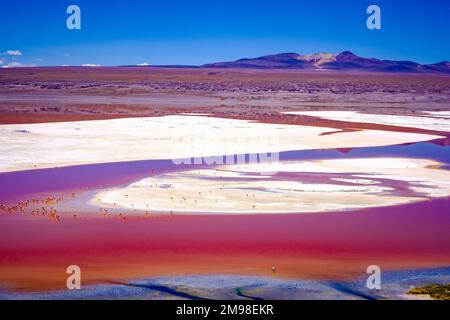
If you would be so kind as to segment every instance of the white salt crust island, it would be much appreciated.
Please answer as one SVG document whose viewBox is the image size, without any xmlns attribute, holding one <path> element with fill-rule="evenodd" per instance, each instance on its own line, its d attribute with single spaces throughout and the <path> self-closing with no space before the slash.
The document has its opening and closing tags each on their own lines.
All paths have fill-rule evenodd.
<svg viewBox="0 0 450 320">
<path fill-rule="evenodd" d="M 207 169 L 168 173 L 144 179 L 124 187 L 112 189 L 98 193 L 90 202 L 94 206 L 129 209 L 128 215 L 141 211 L 181 213 L 210 213 L 243 214 L 323 212 L 396 205 L 450 195 L 450 171 L 439 169 L 440 164 L 432 160 L 397 158 L 362 158 L 360 159 L 339 159 L 308 161 L 293 161 L 280 163 L 225 166 L 214 169 Z"/>
</svg>

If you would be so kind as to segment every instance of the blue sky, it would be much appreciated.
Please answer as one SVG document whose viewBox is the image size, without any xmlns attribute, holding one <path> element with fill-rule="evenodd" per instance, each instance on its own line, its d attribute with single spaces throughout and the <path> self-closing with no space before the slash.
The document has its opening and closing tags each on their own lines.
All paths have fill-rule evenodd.
<svg viewBox="0 0 450 320">
<path fill-rule="evenodd" d="M 159 64 L 200 64 L 284 52 L 310 53 L 351 51 L 362 56 L 387 59 L 412 60 L 423 63 L 431 63 L 450 59 L 450 0 L 323 0 L 319 1 L 289 0 L 221 0 L 198 1 L 192 0 L 108 0 L 1 0 L 0 8 L 0 60 L 3 64 L 66 65 L 96 64 L 105 65 L 120 65 L 144 63 Z M 382 12 L 382 30 L 368 30 L 366 26 L 366 8 L 371 4 L 380 5 Z M 71 4 L 80 5 L 82 29 L 70 31 L 66 27 L 66 7 Z M 5 54 L 9 50 L 19 50 L 21 54 L 12 52 Z"/>
</svg>

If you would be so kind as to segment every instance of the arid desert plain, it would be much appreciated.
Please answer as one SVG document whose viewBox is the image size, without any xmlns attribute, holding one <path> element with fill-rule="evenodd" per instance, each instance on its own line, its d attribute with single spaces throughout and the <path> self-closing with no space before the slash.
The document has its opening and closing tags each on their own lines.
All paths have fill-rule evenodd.
<svg viewBox="0 0 450 320">
<path fill-rule="evenodd" d="M 327 71 L 130 67 L 1 68 L 0 73 L 0 299 L 105 298 L 177 299 L 401 299 L 430 298 L 407 293 L 414 287 L 450 283 L 450 75 Z M 80 266 L 82 289 L 73 291 L 66 288 L 67 266 Z M 369 265 L 381 268 L 382 288 L 376 291 L 366 287 Z"/>
</svg>

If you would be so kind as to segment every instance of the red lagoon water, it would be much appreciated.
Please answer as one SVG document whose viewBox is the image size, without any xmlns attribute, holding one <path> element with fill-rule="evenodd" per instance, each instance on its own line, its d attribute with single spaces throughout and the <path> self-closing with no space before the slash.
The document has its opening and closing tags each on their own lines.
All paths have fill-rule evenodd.
<svg viewBox="0 0 450 320">
<path fill-rule="evenodd" d="M 443 266 L 450 265 L 450 236 L 449 198 L 393 207 L 359 210 L 353 212 L 324 214 L 228 216 L 185 216 L 142 218 L 132 218 L 125 221 L 109 218 L 93 218 L 77 220 L 64 219 L 59 223 L 45 219 L 26 216 L 0 216 L 0 282 L 26 288 L 58 288 L 65 285 L 65 269 L 68 265 L 77 264 L 82 268 L 85 281 L 91 282 L 156 275 L 210 273 L 226 273 L 270 275 L 270 267 L 277 266 L 277 276 L 300 278 L 344 278 L 363 273 L 368 265 L 377 264 L 386 269 Z"/>
</svg>

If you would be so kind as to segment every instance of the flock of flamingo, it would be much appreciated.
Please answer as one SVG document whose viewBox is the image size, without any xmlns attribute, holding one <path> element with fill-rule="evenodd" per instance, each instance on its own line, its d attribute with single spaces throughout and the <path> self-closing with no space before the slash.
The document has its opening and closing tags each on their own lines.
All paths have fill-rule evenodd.
<svg viewBox="0 0 450 320">
<path fill-rule="evenodd" d="M 43 199 L 31 199 L 23 201 L 19 201 L 16 205 L 10 205 L 0 204 L 0 212 L 10 214 L 25 214 L 28 212 L 33 216 L 45 216 L 60 223 L 60 216 L 58 213 L 57 209 L 50 205 L 57 205 L 62 201 L 62 197 L 47 196 Z"/>
<path fill-rule="evenodd" d="M 0 204 L 0 214 L 7 214 L 11 215 L 22 214 L 22 215 L 29 214 L 35 217 L 46 217 L 57 222 L 61 222 L 61 215 L 58 211 L 57 206 L 63 202 L 66 198 L 62 196 L 49 195 L 41 199 L 36 198 L 20 201 L 13 205 Z M 107 210 L 109 209 L 101 208 L 99 210 L 100 215 L 106 217 L 112 217 L 116 216 L 123 221 L 127 220 L 123 213 L 119 213 L 117 216 Z M 76 220 L 80 217 L 76 214 L 72 214 L 72 219 Z M 74 199 L 76 194 L 71 192 L 69 199 Z"/>
</svg>

